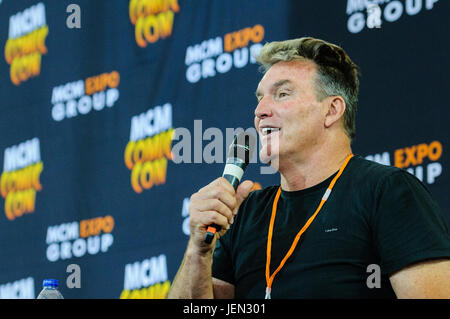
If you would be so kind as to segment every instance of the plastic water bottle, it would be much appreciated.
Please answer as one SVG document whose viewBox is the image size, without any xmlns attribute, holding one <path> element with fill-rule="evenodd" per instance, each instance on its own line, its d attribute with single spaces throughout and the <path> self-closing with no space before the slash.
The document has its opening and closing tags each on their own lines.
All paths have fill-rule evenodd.
<svg viewBox="0 0 450 319">
<path fill-rule="evenodd" d="M 42 291 L 38 295 L 37 299 L 64 299 L 62 295 L 58 289 L 58 280 L 54 279 L 45 279 L 43 282 L 43 287 Z"/>
</svg>

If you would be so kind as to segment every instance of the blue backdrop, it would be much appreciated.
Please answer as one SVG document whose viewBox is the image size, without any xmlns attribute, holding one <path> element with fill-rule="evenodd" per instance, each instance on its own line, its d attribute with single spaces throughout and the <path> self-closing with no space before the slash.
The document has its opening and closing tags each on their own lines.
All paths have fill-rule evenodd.
<svg viewBox="0 0 450 319">
<path fill-rule="evenodd" d="M 324 39 L 342 46 L 362 70 L 356 139 L 353 144 L 353 152 L 384 164 L 404 168 L 422 180 L 439 203 L 446 218 L 450 222 L 449 175 L 450 163 L 447 153 L 449 144 L 448 79 L 448 1 L 426 0 L 370 1 L 336 1 L 138 0 L 124 1 L 60 0 L 56 1 L 4 0 L 0 2 L 0 44 L 3 54 L 0 64 L 0 166 L 2 170 L 0 188 L 0 298 L 36 298 L 44 278 L 58 278 L 64 298 L 164 298 L 181 261 L 188 238 L 188 207 L 190 195 L 222 174 L 227 129 L 252 128 L 256 100 L 254 93 L 261 76 L 254 58 L 265 42 L 308 36 Z M 263 187 L 279 182 L 278 174 L 261 174 L 261 163 L 251 163 L 245 175 Z M 69 265 L 76 265 L 80 271 L 80 288 L 70 288 L 77 283 Z"/>
</svg>

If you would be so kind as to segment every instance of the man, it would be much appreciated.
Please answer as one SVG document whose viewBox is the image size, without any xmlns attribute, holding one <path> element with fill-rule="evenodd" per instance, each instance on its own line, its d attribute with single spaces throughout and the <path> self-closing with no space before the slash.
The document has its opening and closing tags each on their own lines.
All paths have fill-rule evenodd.
<svg viewBox="0 0 450 319">
<path fill-rule="evenodd" d="M 261 140 L 260 158 L 280 171 L 280 185 L 249 193 L 253 184 L 250 180 L 242 182 L 236 191 L 225 179 L 219 178 L 192 195 L 190 207 L 191 235 L 182 264 L 173 282 L 167 298 L 450 298 L 450 241 L 445 223 L 434 200 L 422 184 L 412 175 L 403 170 L 374 163 L 352 154 L 351 141 L 355 134 L 355 118 L 358 90 L 358 68 L 340 47 L 318 39 L 303 38 L 294 40 L 265 44 L 258 58 L 266 72 L 258 86 L 256 93 L 258 104 L 255 110 L 255 125 Z M 205 244 L 204 239 L 207 226 L 214 223 L 223 227 L 212 244 Z"/>
</svg>

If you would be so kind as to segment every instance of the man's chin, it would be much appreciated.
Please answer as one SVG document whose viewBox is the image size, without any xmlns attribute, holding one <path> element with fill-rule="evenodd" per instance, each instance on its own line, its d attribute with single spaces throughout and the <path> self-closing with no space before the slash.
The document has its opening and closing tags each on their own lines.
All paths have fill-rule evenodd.
<svg viewBox="0 0 450 319">
<path fill-rule="evenodd" d="M 270 154 L 270 155 L 265 152 L 264 153 L 262 149 L 260 153 L 259 152 L 259 157 L 261 162 L 268 165 L 273 166 L 276 168 L 278 168 L 274 166 L 278 166 L 278 162 L 279 162 L 278 158 L 278 154 Z"/>
</svg>

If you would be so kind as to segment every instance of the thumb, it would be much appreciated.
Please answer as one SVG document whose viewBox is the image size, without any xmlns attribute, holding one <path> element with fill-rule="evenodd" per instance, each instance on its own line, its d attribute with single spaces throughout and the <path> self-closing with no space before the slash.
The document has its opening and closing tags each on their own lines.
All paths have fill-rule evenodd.
<svg viewBox="0 0 450 319">
<path fill-rule="evenodd" d="M 237 205 L 234 211 L 235 214 L 241 204 L 249 194 L 252 189 L 254 185 L 254 184 L 252 181 L 248 180 L 246 180 L 239 185 L 236 191 L 237 203 Z"/>
</svg>

